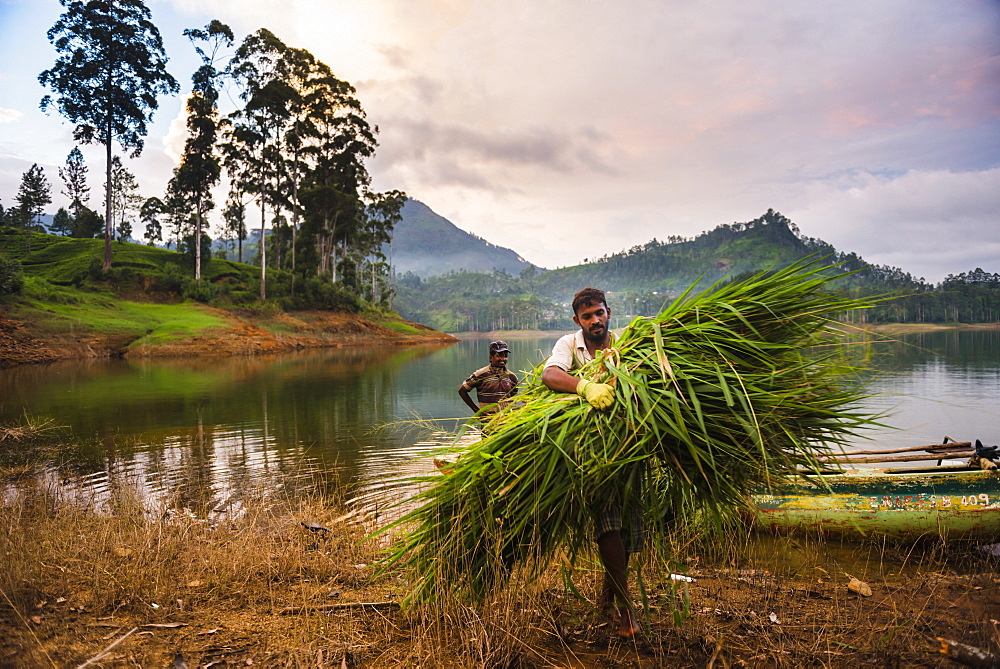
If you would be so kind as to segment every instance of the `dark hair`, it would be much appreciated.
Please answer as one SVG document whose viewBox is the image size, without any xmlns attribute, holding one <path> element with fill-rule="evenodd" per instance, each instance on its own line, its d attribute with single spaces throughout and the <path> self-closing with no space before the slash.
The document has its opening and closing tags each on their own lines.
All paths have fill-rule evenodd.
<svg viewBox="0 0 1000 669">
<path fill-rule="evenodd" d="M 592 305 L 601 304 L 607 307 L 604 291 L 593 287 L 587 287 L 577 292 L 574 296 L 572 304 L 574 315 L 582 308 Z"/>
</svg>

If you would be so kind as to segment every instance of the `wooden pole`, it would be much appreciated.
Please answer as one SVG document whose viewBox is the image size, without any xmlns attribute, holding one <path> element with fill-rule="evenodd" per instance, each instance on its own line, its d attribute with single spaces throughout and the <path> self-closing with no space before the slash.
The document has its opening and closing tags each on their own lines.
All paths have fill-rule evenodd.
<svg viewBox="0 0 1000 669">
<path fill-rule="evenodd" d="M 948 450 L 952 450 L 958 448 L 967 448 L 972 446 L 971 442 L 952 442 L 933 445 L 902 448 L 898 449 L 872 450 L 865 450 L 845 452 L 844 455 L 850 456 L 859 455 L 867 455 L 890 454 L 909 452 Z"/>
<path fill-rule="evenodd" d="M 822 463 L 839 464 L 894 462 L 927 461 L 949 459 L 959 459 L 970 458 L 976 455 L 975 451 L 960 451 L 958 452 L 944 452 L 933 454 L 922 455 L 918 454 L 908 455 L 890 455 L 882 457 L 875 456 L 857 457 L 829 456 L 819 458 Z"/>
</svg>

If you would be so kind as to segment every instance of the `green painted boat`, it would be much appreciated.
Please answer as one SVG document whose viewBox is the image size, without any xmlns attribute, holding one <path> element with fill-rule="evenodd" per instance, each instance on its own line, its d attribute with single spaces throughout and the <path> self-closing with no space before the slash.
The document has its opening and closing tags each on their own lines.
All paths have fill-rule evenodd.
<svg viewBox="0 0 1000 669">
<path fill-rule="evenodd" d="M 862 468 L 818 474 L 804 474 L 793 480 L 752 495 L 752 521 L 759 529 L 788 532 L 900 538 L 938 537 L 1000 542 L 1000 473 L 964 466 L 941 466 L 917 468 Z"/>
</svg>

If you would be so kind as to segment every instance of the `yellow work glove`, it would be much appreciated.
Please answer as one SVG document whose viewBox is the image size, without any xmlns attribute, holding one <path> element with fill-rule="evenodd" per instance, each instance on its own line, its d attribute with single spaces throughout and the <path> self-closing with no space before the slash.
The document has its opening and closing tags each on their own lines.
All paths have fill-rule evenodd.
<svg viewBox="0 0 1000 669">
<path fill-rule="evenodd" d="M 605 409 L 611 406 L 614 402 L 614 390 L 610 385 L 588 381 L 589 380 L 581 380 L 578 384 L 576 390 L 577 394 L 585 398 L 594 408 L 601 409 Z"/>
</svg>

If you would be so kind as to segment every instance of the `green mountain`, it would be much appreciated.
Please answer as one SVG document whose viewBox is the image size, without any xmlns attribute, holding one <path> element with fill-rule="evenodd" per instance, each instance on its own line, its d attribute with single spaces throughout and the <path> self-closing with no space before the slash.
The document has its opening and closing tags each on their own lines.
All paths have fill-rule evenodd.
<svg viewBox="0 0 1000 669">
<path fill-rule="evenodd" d="M 392 244 L 384 249 L 385 256 L 390 257 L 397 275 L 411 273 L 423 278 L 442 275 L 451 272 L 492 272 L 495 268 L 515 275 L 533 265 L 509 249 L 494 245 L 461 229 L 420 202 L 412 199 L 406 202 L 402 210 L 402 220 L 394 227 Z"/>
<path fill-rule="evenodd" d="M 859 270 L 859 276 L 851 278 L 853 285 L 875 283 L 883 289 L 887 280 L 906 287 L 915 283 L 911 276 L 897 269 L 872 266 L 853 254 L 844 255 L 823 241 L 802 236 L 794 223 L 774 210 L 769 210 L 759 218 L 743 223 L 724 224 L 691 239 L 673 238 L 669 242 L 652 241 L 589 263 L 546 272 L 536 279 L 532 287 L 540 294 L 561 302 L 569 302 L 577 289 L 592 284 L 612 293 L 652 293 L 669 297 L 677 295 L 696 283 L 706 287 L 714 282 L 752 272 L 785 266 L 810 255 L 826 256 L 833 262 L 842 263 L 846 271 Z"/>
<path fill-rule="evenodd" d="M 617 315 L 626 321 L 634 316 L 657 314 L 669 300 L 696 284 L 700 288 L 749 273 L 781 267 L 809 256 L 823 257 L 828 264 L 838 264 L 838 271 L 855 272 L 836 283 L 837 288 L 862 294 L 885 294 L 893 292 L 921 292 L 931 288 L 899 269 L 870 265 L 855 254 L 842 254 L 826 242 L 802 236 L 795 224 L 779 213 L 771 210 L 753 221 L 719 226 L 692 239 L 672 238 L 666 242 L 656 240 L 585 264 L 548 271 L 528 271 L 516 277 L 501 272 L 461 274 L 427 280 L 401 280 L 397 285 L 396 307 L 402 316 L 446 331 L 565 328 L 570 319 L 569 305 L 576 290 L 593 285 L 606 291 Z"/>
</svg>

